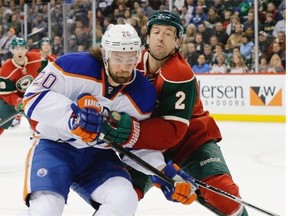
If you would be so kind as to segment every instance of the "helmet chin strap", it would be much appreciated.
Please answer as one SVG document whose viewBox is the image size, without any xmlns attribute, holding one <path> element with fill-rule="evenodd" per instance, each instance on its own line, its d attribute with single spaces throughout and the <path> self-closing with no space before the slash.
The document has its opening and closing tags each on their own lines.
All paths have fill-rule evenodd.
<svg viewBox="0 0 288 216">
<path fill-rule="evenodd" d="M 150 55 L 156 60 L 159 61 L 161 61 L 173 55 L 174 53 L 179 52 L 179 48 L 175 48 L 175 52 L 171 53 L 164 57 L 159 59 L 160 58 L 156 58 L 151 52 L 150 49 L 149 44 L 145 44 L 145 48 Z"/>
</svg>

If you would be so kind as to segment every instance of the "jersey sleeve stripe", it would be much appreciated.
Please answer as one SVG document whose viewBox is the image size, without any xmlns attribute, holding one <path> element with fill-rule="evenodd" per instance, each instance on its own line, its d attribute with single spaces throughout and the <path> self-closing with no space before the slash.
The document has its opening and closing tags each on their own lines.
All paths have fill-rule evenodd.
<svg viewBox="0 0 288 216">
<path fill-rule="evenodd" d="M 174 116 L 164 116 L 162 117 L 166 120 L 171 120 L 178 121 L 184 123 L 188 126 L 189 126 L 190 122 L 189 120 L 182 118 L 181 118 Z"/>
<path fill-rule="evenodd" d="M 172 80 L 169 80 L 162 75 L 162 73 L 158 74 L 162 77 L 162 79 L 166 81 L 166 82 L 173 83 L 185 83 L 190 82 L 194 80 L 195 76 L 194 76 L 190 79 L 189 79 L 178 81 L 173 80 L 175 81 Z"/>
<path fill-rule="evenodd" d="M 39 94 L 36 99 L 31 106 L 30 106 L 28 111 L 27 114 L 27 115 L 30 119 L 34 110 L 38 104 L 42 99 L 50 90 L 46 90 L 48 91 L 44 91 Z"/>
</svg>

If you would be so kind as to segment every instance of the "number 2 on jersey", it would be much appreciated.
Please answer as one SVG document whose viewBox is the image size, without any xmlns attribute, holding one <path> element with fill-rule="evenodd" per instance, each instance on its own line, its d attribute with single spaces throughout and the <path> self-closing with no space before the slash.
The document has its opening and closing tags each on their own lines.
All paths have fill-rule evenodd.
<svg viewBox="0 0 288 216">
<path fill-rule="evenodd" d="M 184 92 L 183 91 L 179 91 L 176 93 L 176 97 L 179 98 L 176 102 L 175 105 L 175 109 L 179 109 L 183 110 L 185 109 L 185 105 L 184 101 L 186 96 Z"/>
</svg>

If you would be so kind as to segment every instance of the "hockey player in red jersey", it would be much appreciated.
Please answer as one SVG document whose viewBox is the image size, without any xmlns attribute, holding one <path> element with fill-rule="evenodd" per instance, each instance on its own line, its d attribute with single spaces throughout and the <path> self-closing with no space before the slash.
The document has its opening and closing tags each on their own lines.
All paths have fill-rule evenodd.
<svg viewBox="0 0 288 216">
<path fill-rule="evenodd" d="M 27 42 L 21 37 L 15 37 L 11 43 L 11 49 L 13 57 L 4 63 L 0 72 L 0 117 L 1 121 L 3 121 L 11 116 L 12 116 L 22 110 L 22 99 L 25 91 L 39 73 L 39 72 L 47 63 L 47 61 L 40 58 L 39 54 L 31 52 L 28 52 Z M 0 126 L 0 134 L 12 124 L 13 119 Z"/>
<path fill-rule="evenodd" d="M 39 50 L 41 57 L 46 59 L 50 62 L 52 62 L 56 60 L 57 58 L 57 56 L 52 53 L 52 41 L 47 37 L 43 37 L 39 42 L 40 50 Z"/>
<path fill-rule="evenodd" d="M 179 53 L 180 45 L 180 41 L 183 31 L 183 27 L 179 16 L 169 11 L 159 11 L 150 17 L 147 23 L 147 45 L 140 64 L 138 68 L 143 70 L 146 76 L 155 86 L 158 94 L 157 99 L 158 104 L 153 113 L 152 118 L 142 121 L 140 125 L 140 134 L 138 139 L 133 147 L 137 149 L 150 149 L 163 150 L 166 161 L 172 160 L 191 176 L 216 187 L 233 195 L 240 197 L 239 189 L 233 180 L 223 156 L 218 143 L 222 139 L 220 131 L 214 120 L 209 114 L 209 112 L 204 110 L 200 97 L 197 80 L 190 67 L 183 57 Z M 200 191 L 206 202 L 211 205 L 219 211 L 226 215 L 245 216 L 248 214 L 244 206 L 231 200 L 204 189 L 200 188 Z M 131 169 L 130 173 L 132 177 L 132 181 L 140 199 L 142 198 L 152 185 L 150 178 L 135 170 Z M 157 179 L 154 178 L 154 183 L 159 183 Z M 170 200 L 178 201 L 169 196 Z M 121 129 L 121 124 L 117 126 Z M 109 137 L 109 133 L 105 136 Z"/>
<path fill-rule="evenodd" d="M 52 62 L 57 59 L 57 56 L 53 54 L 52 53 L 52 41 L 47 37 L 43 37 L 39 42 L 40 49 L 38 50 L 32 50 L 29 52 L 35 52 L 40 55 L 40 57 L 45 63 Z M 21 124 L 22 114 L 17 114 L 15 118 L 10 126 L 10 127 L 14 127 L 19 126 L 20 122 Z"/>
</svg>

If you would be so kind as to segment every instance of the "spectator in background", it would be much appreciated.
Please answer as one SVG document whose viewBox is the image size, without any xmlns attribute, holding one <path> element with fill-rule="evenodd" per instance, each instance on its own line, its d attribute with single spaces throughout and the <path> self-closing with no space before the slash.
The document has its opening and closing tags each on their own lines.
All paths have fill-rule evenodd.
<svg viewBox="0 0 288 216">
<path fill-rule="evenodd" d="M 146 42 L 147 28 L 146 24 L 145 26 L 142 26 L 140 30 L 139 36 L 141 40 L 141 46 L 144 47 Z"/>
<path fill-rule="evenodd" d="M 259 49 L 262 54 L 266 54 L 269 46 L 270 44 L 268 40 L 267 39 L 267 33 L 263 31 L 260 31 L 259 34 L 259 39 L 258 37 L 259 41 L 258 43 L 259 45 Z"/>
<path fill-rule="evenodd" d="M 268 72 L 269 65 L 267 60 L 267 56 L 264 54 L 260 56 L 259 68 L 258 71 L 259 73 L 264 72 Z"/>
<path fill-rule="evenodd" d="M 239 24 L 240 23 L 240 19 L 239 16 L 234 14 L 234 16 L 233 14 L 230 18 L 230 21 L 226 28 L 226 31 L 229 36 L 235 32 L 235 28 L 236 24 Z"/>
<path fill-rule="evenodd" d="M 213 5 L 212 5 L 216 10 L 216 12 L 220 18 L 220 21 L 224 21 L 224 17 L 225 13 L 224 10 L 225 12 L 225 7 L 222 0 L 214 0 Z"/>
<path fill-rule="evenodd" d="M 210 38 L 209 44 L 211 45 L 213 50 L 214 50 L 217 44 L 219 43 L 218 38 L 216 35 L 212 35 Z"/>
<path fill-rule="evenodd" d="M 111 18 L 107 17 L 105 17 L 103 21 L 103 24 L 102 29 L 104 33 L 106 29 L 112 22 L 111 21 Z"/>
<path fill-rule="evenodd" d="M 54 36 L 52 49 L 52 53 L 57 56 L 60 56 L 64 54 L 64 49 L 62 43 L 62 39 L 61 37 L 56 35 L 57 36 Z"/>
<path fill-rule="evenodd" d="M 187 44 L 187 54 L 186 59 L 189 64 L 191 68 L 195 65 L 197 64 L 197 60 L 199 55 L 197 51 L 194 43 L 190 42 L 188 43 Z"/>
<path fill-rule="evenodd" d="M 282 59 L 283 59 L 287 56 L 285 56 L 285 52 L 286 46 L 282 48 L 280 43 L 279 40 L 275 40 L 278 38 L 276 38 L 271 44 L 268 49 L 267 54 L 268 52 L 268 60 L 270 60 L 271 56 L 275 54 L 279 54 L 277 55 Z"/>
<path fill-rule="evenodd" d="M 240 46 L 240 51 L 241 55 L 245 58 L 248 58 L 249 54 L 250 56 L 253 50 L 254 44 L 251 40 L 250 36 L 249 35 L 244 33 L 241 40 L 242 42 Z"/>
<path fill-rule="evenodd" d="M 11 18 L 10 24 L 9 22 L 9 27 L 15 29 L 16 35 L 20 33 L 21 33 L 21 20 L 19 19 L 19 15 L 17 14 L 12 14 L 10 20 Z"/>
<path fill-rule="evenodd" d="M 63 18 L 62 9 L 60 5 L 55 5 L 55 7 L 51 9 L 51 25 L 52 23 L 51 29 L 52 27 L 52 32 L 56 35 L 62 35 L 63 31 Z"/>
<path fill-rule="evenodd" d="M 77 39 L 75 35 L 71 35 L 68 42 L 68 52 L 77 52 Z"/>
<path fill-rule="evenodd" d="M 231 21 L 231 13 L 232 15 L 231 11 L 227 10 L 225 10 L 224 13 L 224 19 L 222 23 L 223 24 L 223 28 L 225 29 L 228 35 L 229 35 L 230 31 L 230 29 L 228 33 L 227 28 Z"/>
<path fill-rule="evenodd" d="M 16 33 L 14 28 L 10 28 L 6 34 L 0 39 L 0 64 L 1 66 L 4 62 L 6 60 L 11 57 L 11 52 L 10 54 L 9 48 L 13 39 L 16 38 Z"/>
<path fill-rule="evenodd" d="M 139 34 L 141 26 L 140 28 L 139 23 L 139 19 L 135 16 L 133 16 L 127 20 L 126 23 L 128 23 L 134 27 L 138 34 Z"/>
<path fill-rule="evenodd" d="M 102 10 L 98 9 L 96 9 L 96 25 L 103 26 L 105 16 L 104 18 L 104 16 Z M 89 21 L 90 19 L 90 25 L 92 25 L 92 18 L 94 17 L 90 17 Z"/>
<path fill-rule="evenodd" d="M 97 28 L 96 31 L 96 43 L 95 44 L 100 47 L 101 46 L 101 42 L 103 34 L 103 32 L 102 28 Z"/>
<path fill-rule="evenodd" d="M 213 53 L 212 65 L 217 64 L 218 64 L 217 57 L 220 54 L 224 54 L 225 64 L 227 65 L 228 60 L 228 56 L 227 54 L 223 52 L 223 46 L 225 46 L 221 43 L 218 43 L 215 47 L 213 51 L 214 55 Z"/>
<path fill-rule="evenodd" d="M 195 47 L 198 54 L 203 54 L 204 50 L 204 46 L 203 35 L 200 33 L 196 33 L 195 38 Z"/>
<path fill-rule="evenodd" d="M 147 0 L 141 0 L 141 7 L 143 8 L 143 12 L 146 17 L 148 17 L 152 16 L 155 12 L 155 10 L 149 5 L 149 1 Z"/>
<path fill-rule="evenodd" d="M 285 70 L 282 64 L 281 59 L 279 56 L 280 55 L 274 54 L 273 54 L 271 58 L 269 63 L 268 72 L 277 73 L 284 73 L 285 71 Z"/>
<path fill-rule="evenodd" d="M 188 26 L 191 19 L 193 17 L 192 14 L 189 13 L 188 10 L 187 6 L 184 5 L 182 8 L 180 16 L 181 21 L 183 19 L 185 19 L 185 25 L 183 25 L 187 27 Z"/>
<path fill-rule="evenodd" d="M 218 23 L 215 23 L 214 31 L 214 35 L 217 36 L 218 41 L 223 44 L 226 44 L 228 37 L 228 35 L 221 22 L 216 22 Z"/>
<path fill-rule="evenodd" d="M 212 66 L 213 56 L 212 50 L 212 46 L 208 44 L 206 44 L 204 45 L 204 49 L 203 53 L 205 57 L 206 61 L 206 62 L 210 67 Z"/>
<path fill-rule="evenodd" d="M 192 67 L 192 69 L 195 74 L 200 73 L 209 73 L 210 69 L 211 70 L 210 66 L 206 63 L 206 59 L 204 54 L 200 54 L 197 59 L 197 64 Z"/>
<path fill-rule="evenodd" d="M 174 2 L 174 6 L 177 8 L 178 12 L 182 11 L 182 10 L 185 5 L 185 0 L 175 0 Z M 180 18 L 181 20 L 181 15 Z"/>
<path fill-rule="evenodd" d="M 194 5 L 194 0 L 186 0 L 186 3 L 188 11 L 189 14 L 194 15 L 195 7 L 197 5 Z"/>
<path fill-rule="evenodd" d="M 273 36 L 273 32 L 275 27 L 276 22 L 275 21 L 272 13 L 266 13 L 266 17 L 265 21 L 263 25 L 263 29 L 269 36 Z"/>
<path fill-rule="evenodd" d="M 46 36 L 48 29 L 48 24 L 45 22 L 42 14 L 38 14 L 33 21 L 31 28 L 32 26 L 32 32 L 37 32 L 40 38 L 40 39 L 45 36 Z"/>
<path fill-rule="evenodd" d="M 274 2 L 273 1 L 269 1 L 267 4 L 267 7 L 266 14 L 269 13 L 271 13 L 274 21 L 276 22 L 282 19 L 283 18 L 280 11 L 278 11 Z"/>
<path fill-rule="evenodd" d="M 281 32 L 286 32 L 286 10 L 284 7 L 281 12 L 282 12 L 283 19 L 278 21 L 275 26 L 275 27 L 273 31 L 273 36 L 276 37 L 277 37 L 278 32 L 283 31 Z"/>
<path fill-rule="evenodd" d="M 137 9 L 137 12 L 135 16 L 137 17 L 139 26 L 147 25 L 146 24 L 148 20 L 148 18 L 149 17 L 145 16 L 144 11 L 144 9 L 140 7 Z"/>
<path fill-rule="evenodd" d="M 213 29 L 215 25 L 217 22 L 221 22 L 222 21 L 220 17 L 217 13 L 217 11 L 215 7 L 211 7 L 208 9 L 207 18 L 205 21 L 205 24 L 207 28 Z"/>
<path fill-rule="evenodd" d="M 131 14 L 132 16 L 137 14 L 138 7 L 139 9 L 141 6 L 139 2 L 138 1 L 134 1 L 133 6 L 133 10 L 132 8 Z"/>
<path fill-rule="evenodd" d="M 235 47 L 240 47 L 240 46 L 242 42 L 242 27 L 241 23 L 239 23 L 235 25 L 235 33 L 231 34 L 228 39 L 227 42 L 228 47 L 229 49 L 233 49 Z"/>
<path fill-rule="evenodd" d="M 194 1 L 197 3 L 196 8 L 196 10 L 194 16 L 196 14 L 197 8 L 198 6 L 202 7 L 203 11 L 203 12 L 207 17 L 208 9 L 206 3 L 205 5 L 205 0 L 196 0 L 198 1 Z"/>
<path fill-rule="evenodd" d="M 195 41 L 196 29 L 194 24 L 192 23 L 191 23 L 187 25 L 186 29 L 186 33 L 184 35 L 182 40 L 184 44 L 185 43 L 193 42 Z"/>
<path fill-rule="evenodd" d="M 195 32 L 200 33 L 201 33 L 203 38 L 204 43 L 207 43 L 208 44 L 210 40 L 210 38 L 213 34 L 213 30 L 210 28 L 206 28 L 206 26 L 204 22 L 202 24 L 201 22 L 198 26 L 198 30 Z"/>
<path fill-rule="evenodd" d="M 216 57 L 217 63 L 213 64 L 211 68 L 210 73 L 227 73 L 227 67 L 225 63 L 225 55 L 223 52 L 218 54 L 217 55 Z"/>
<path fill-rule="evenodd" d="M 234 10 L 234 12 L 238 13 L 241 21 L 242 23 L 245 20 L 248 13 L 252 5 L 252 1 L 250 0 L 242 0 L 242 1 Z"/>
<path fill-rule="evenodd" d="M 197 5 L 195 14 L 190 21 L 190 23 L 193 23 L 194 24 L 197 29 L 199 24 L 204 22 L 207 18 L 207 16 L 204 12 L 203 10 L 203 6 L 198 6 Z"/>
<path fill-rule="evenodd" d="M 252 40 L 253 41 L 255 31 L 254 30 L 254 24 L 255 26 L 254 19 L 254 14 L 250 9 L 250 11 L 247 16 L 247 20 L 243 23 L 243 31 L 244 33 L 249 35 Z M 258 21 L 258 30 L 261 31 L 262 31 L 263 28 L 261 22 Z"/>
<path fill-rule="evenodd" d="M 231 65 L 231 69 L 230 69 L 229 73 L 247 73 L 248 71 L 248 69 L 240 53 L 233 53 L 232 58 Z"/>
</svg>

